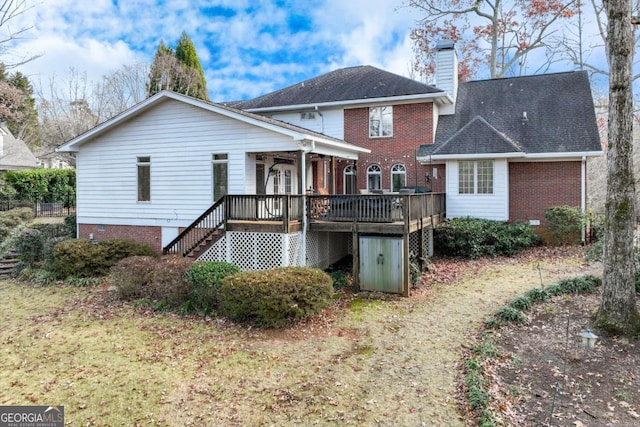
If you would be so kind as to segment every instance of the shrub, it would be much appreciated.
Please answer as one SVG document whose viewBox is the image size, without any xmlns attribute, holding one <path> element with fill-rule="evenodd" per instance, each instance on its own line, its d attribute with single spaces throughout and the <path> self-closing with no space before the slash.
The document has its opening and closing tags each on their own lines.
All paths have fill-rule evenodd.
<svg viewBox="0 0 640 427">
<path fill-rule="evenodd" d="M 529 321 L 528 317 L 521 311 L 510 306 L 503 306 L 496 312 L 496 316 L 500 319 L 505 322 L 509 322 L 514 323 L 518 325 L 523 325 L 528 323 Z"/>
<path fill-rule="evenodd" d="M 546 290 L 539 288 L 533 288 L 526 292 L 525 297 L 533 304 L 547 301 L 549 298 L 549 294 Z"/>
<path fill-rule="evenodd" d="M 133 256 L 119 261 L 111 268 L 109 277 L 111 283 L 117 290 L 120 298 L 127 299 L 139 297 L 143 295 L 143 287 L 147 286 L 152 280 L 155 267 L 157 262 L 157 258 L 146 256 Z"/>
<path fill-rule="evenodd" d="M 101 255 L 100 259 L 96 260 L 96 266 L 99 275 L 104 275 L 108 274 L 109 269 L 119 261 L 125 258 L 136 256 L 155 256 L 156 253 L 148 244 L 128 239 L 107 239 L 98 242 L 97 246 Z"/>
<path fill-rule="evenodd" d="M 72 238 L 76 238 L 77 236 L 77 225 L 76 216 L 75 214 L 71 214 L 67 216 L 66 216 L 64 220 L 64 224 L 67 236 Z"/>
<path fill-rule="evenodd" d="M 528 311 L 531 306 L 531 302 L 527 297 L 523 296 L 517 296 L 511 301 L 509 305 L 515 309 L 517 310 L 524 311 Z"/>
<path fill-rule="evenodd" d="M 31 228 L 25 228 L 17 237 L 15 240 L 14 245 L 15 250 L 20 254 L 19 257 L 20 261 L 29 266 L 33 266 L 44 259 L 45 237 L 41 231 Z"/>
<path fill-rule="evenodd" d="M 187 258 L 176 256 L 167 256 L 159 259 L 155 264 L 152 274 L 151 282 L 145 287 L 143 287 L 143 295 L 162 303 L 158 306 L 166 306 L 175 307 L 187 301 L 189 293 L 189 284 L 187 278 L 187 273 L 193 264 L 193 261 Z"/>
<path fill-rule="evenodd" d="M 510 224 L 504 222 L 473 218 L 457 218 L 443 222 L 434 229 L 434 247 L 439 255 L 446 256 L 468 258 L 472 259 L 487 255 L 493 256 L 504 255 L 508 256 L 516 254 L 528 247 L 540 244 L 541 240 L 533 231 L 530 225 L 522 223 Z"/>
<path fill-rule="evenodd" d="M 278 327 L 283 326 L 288 322 L 302 319 L 317 313 L 330 304 L 333 293 L 332 281 L 329 275 L 319 269 L 300 267 L 286 267 L 263 271 L 251 271 L 236 274 L 223 279 L 220 289 L 220 310 L 223 315 L 235 321 L 247 321 L 263 327 Z"/>
<path fill-rule="evenodd" d="M 581 230 L 584 223 L 584 216 L 579 208 L 567 206 L 556 206 L 545 210 L 545 219 L 548 225 L 547 229 L 551 237 L 553 243 L 557 245 L 575 244 L 581 242 Z"/>
<path fill-rule="evenodd" d="M 55 245 L 52 250 L 53 258 L 51 265 L 52 270 L 62 278 L 69 276 L 88 277 L 103 276 L 108 274 L 110 268 L 122 259 L 132 256 L 148 256 L 156 254 L 149 245 L 142 243 L 124 239 L 113 239 L 101 241 L 97 244 L 85 239 L 78 240 L 66 240 Z"/>
<path fill-rule="evenodd" d="M 2 241 L 10 235 L 13 229 L 14 229 L 20 225 L 33 219 L 33 210 L 30 208 L 17 208 L 8 211 L 0 212 L 0 241 Z"/>
<path fill-rule="evenodd" d="M 192 308 L 207 313 L 216 308 L 219 302 L 219 290 L 221 282 L 227 276 L 241 272 L 240 268 L 234 264 L 223 262 L 195 262 L 187 273 L 187 280 L 190 286 L 189 297 Z"/>
<path fill-rule="evenodd" d="M 597 287 L 601 285 L 601 279 L 597 277 L 590 275 L 584 275 L 586 276 L 560 280 L 557 285 L 562 289 L 564 293 L 587 293 L 594 292 Z"/>
</svg>

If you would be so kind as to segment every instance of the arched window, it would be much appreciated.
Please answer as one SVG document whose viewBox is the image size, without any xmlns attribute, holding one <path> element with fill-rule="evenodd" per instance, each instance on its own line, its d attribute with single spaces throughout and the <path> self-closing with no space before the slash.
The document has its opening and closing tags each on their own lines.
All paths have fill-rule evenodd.
<svg viewBox="0 0 640 427">
<path fill-rule="evenodd" d="M 398 192 L 400 188 L 406 186 L 406 167 L 401 164 L 397 164 L 392 166 L 391 171 L 391 191 Z"/>
<path fill-rule="evenodd" d="M 347 165 L 343 172 L 343 194 L 357 194 L 356 173 L 356 168 L 352 165 Z"/>
<path fill-rule="evenodd" d="M 379 165 L 370 165 L 367 170 L 367 190 L 371 191 L 374 190 L 378 190 L 382 189 L 381 183 L 382 179 L 382 173 L 381 169 Z"/>
</svg>

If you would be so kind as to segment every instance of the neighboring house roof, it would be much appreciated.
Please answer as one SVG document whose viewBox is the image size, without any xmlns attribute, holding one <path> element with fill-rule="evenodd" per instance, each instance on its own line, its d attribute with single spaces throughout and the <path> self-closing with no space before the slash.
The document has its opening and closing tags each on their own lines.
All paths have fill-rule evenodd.
<svg viewBox="0 0 640 427">
<path fill-rule="evenodd" d="M 168 91 L 162 91 L 158 93 L 88 131 L 68 141 L 57 148 L 57 152 L 76 152 L 79 146 L 87 142 L 138 115 L 167 100 L 175 100 L 219 114 L 279 133 L 289 136 L 298 141 L 308 140 L 328 146 L 333 146 L 356 153 L 368 153 L 370 150 L 348 143 L 343 140 L 335 138 L 294 125 L 237 109 L 232 107 L 198 99 L 174 92 Z"/>
<path fill-rule="evenodd" d="M 0 170 L 5 171 L 9 170 L 30 169 L 36 168 L 38 164 L 36 159 L 32 152 L 22 140 L 15 138 L 5 124 L 0 124 L 0 138 L 3 138 L 0 142 Z"/>
<path fill-rule="evenodd" d="M 588 77 L 585 71 L 571 72 L 477 81 L 460 82 L 454 115 L 440 116 L 433 145 L 421 145 L 418 158 L 452 158 L 465 155 L 499 153 L 506 157 L 555 155 L 554 156 L 583 154 L 590 155 L 600 155 L 602 151 Z"/>
<path fill-rule="evenodd" d="M 228 104 L 244 110 L 255 111 L 275 110 L 294 107 L 307 108 L 324 105 L 346 105 L 356 103 L 366 103 L 386 98 L 403 98 L 408 99 L 439 98 L 446 102 L 451 102 L 442 90 L 426 84 L 370 66 L 359 66 L 339 69 L 310 79 L 251 100 Z"/>
</svg>

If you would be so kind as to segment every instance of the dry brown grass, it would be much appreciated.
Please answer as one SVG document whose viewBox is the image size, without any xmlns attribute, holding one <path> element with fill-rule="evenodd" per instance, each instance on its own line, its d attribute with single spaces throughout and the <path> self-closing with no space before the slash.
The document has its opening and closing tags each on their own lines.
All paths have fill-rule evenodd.
<svg viewBox="0 0 640 427">
<path fill-rule="evenodd" d="M 467 337 L 487 315 L 518 293 L 540 284 L 540 272 L 546 284 L 561 278 L 585 273 L 586 266 L 579 261 L 580 251 L 552 255 L 542 250 L 534 256 L 469 263 L 453 282 L 426 286 L 409 298 L 360 299 L 338 303 L 318 319 L 285 331 L 265 331 L 236 326 L 222 320 L 192 318 L 148 312 L 112 301 L 105 289 L 83 289 L 64 287 L 36 288 L 0 281 L 0 341 L 2 345 L 0 393 L 0 404 L 65 404 L 66 420 L 72 425 L 182 425 L 243 426 L 353 425 L 460 426 L 464 424 L 455 407 L 456 369 Z"/>
</svg>

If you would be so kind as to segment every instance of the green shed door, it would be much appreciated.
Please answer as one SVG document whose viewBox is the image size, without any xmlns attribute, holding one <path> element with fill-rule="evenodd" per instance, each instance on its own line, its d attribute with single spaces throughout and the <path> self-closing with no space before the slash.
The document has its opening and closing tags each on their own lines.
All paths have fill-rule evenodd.
<svg viewBox="0 0 640 427">
<path fill-rule="evenodd" d="M 359 239 L 360 261 L 360 290 L 396 293 L 402 293 L 402 286 L 404 281 L 403 270 L 403 241 L 402 237 L 361 236 Z"/>
</svg>

